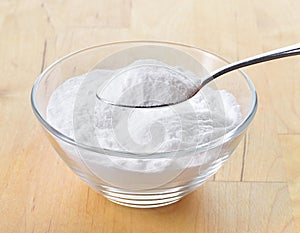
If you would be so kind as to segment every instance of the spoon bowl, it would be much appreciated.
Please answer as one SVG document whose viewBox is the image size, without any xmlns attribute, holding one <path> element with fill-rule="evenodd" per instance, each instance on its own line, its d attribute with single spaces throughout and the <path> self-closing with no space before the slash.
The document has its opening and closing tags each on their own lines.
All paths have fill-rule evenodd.
<svg viewBox="0 0 300 233">
<path fill-rule="evenodd" d="M 300 43 L 293 45 L 274 50 L 261 54 L 257 55 L 235 62 L 222 67 L 212 72 L 202 79 L 201 79 L 189 88 L 187 92 L 183 95 L 178 96 L 172 99 L 169 98 L 167 102 L 163 102 L 161 101 L 157 102 L 154 97 L 154 101 L 146 101 L 141 104 L 138 104 L 130 102 L 122 101 L 122 102 L 107 98 L 103 97 L 99 91 L 96 95 L 99 100 L 104 102 L 110 105 L 127 108 L 152 108 L 165 107 L 174 105 L 182 103 L 190 99 L 198 93 L 202 88 L 215 79 L 225 74 L 238 69 L 248 66 L 273 60 L 291 56 L 300 55 Z"/>
</svg>

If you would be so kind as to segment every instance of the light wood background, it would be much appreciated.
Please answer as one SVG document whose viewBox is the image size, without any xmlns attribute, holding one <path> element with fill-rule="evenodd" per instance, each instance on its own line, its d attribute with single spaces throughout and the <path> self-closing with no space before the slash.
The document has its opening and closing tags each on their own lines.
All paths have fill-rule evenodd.
<svg viewBox="0 0 300 233">
<path fill-rule="evenodd" d="M 180 42 L 194 45 L 221 55 L 233 61 L 265 51 L 300 42 L 300 0 L 252 0 L 209 0 L 159 0 L 155 1 L 137 0 L 65 1 L 61 0 L 43 1 L 33 0 L 27 1 L 1 0 L 0 5 L 0 233 L 35 232 L 55 233 L 72 232 L 176 232 L 180 233 L 199 232 L 227 232 L 231 233 L 256 232 L 295 232 L 300 225 L 300 57 L 289 58 L 268 63 L 245 69 L 257 88 L 259 99 L 259 107 L 256 117 L 243 141 L 230 159 L 214 178 L 178 203 L 162 208 L 145 210 L 131 209 L 111 203 L 93 191 L 69 170 L 48 142 L 32 112 L 29 99 L 31 88 L 40 71 L 58 58 L 74 50 L 101 43 L 119 40 L 140 39 L 165 40 Z"/>
</svg>

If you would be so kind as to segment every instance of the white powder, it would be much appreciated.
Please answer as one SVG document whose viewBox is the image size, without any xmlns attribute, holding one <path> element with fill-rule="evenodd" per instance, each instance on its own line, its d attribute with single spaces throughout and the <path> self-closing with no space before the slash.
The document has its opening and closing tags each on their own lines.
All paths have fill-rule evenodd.
<svg viewBox="0 0 300 233">
<path fill-rule="evenodd" d="M 184 95 L 200 79 L 195 75 L 178 67 L 172 67 L 158 61 L 150 60 L 139 60 L 127 67 L 116 71 L 108 70 L 93 70 L 83 75 L 71 78 L 62 83 L 52 94 L 47 109 L 47 120 L 55 129 L 81 143 L 102 148 L 135 153 L 149 153 L 175 151 L 181 149 L 190 149 L 220 137 L 237 125 L 241 119 L 241 113 L 240 108 L 234 96 L 223 90 L 215 90 L 208 87 L 204 88 L 190 100 L 185 103 L 166 108 L 148 109 L 130 109 L 114 107 L 98 100 L 96 96 L 100 85 L 102 94 L 119 101 L 128 101 L 132 104 L 139 104 L 151 101 L 168 102 L 180 95 Z M 62 147 L 69 152 L 71 157 L 83 166 L 87 167 L 89 171 L 106 182 L 119 187 L 137 189 L 158 186 L 167 182 L 180 174 L 186 168 L 192 169 L 206 164 L 216 159 L 216 155 L 210 154 L 198 156 L 182 157 L 180 153 L 175 153 L 169 158 L 152 158 L 151 153 L 147 159 L 129 158 L 124 158 L 105 155 L 101 156 L 86 152 L 79 151 L 63 143 Z M 139 175 L 151 173 L 159 176 L 155 178 L 137 177 L 136 171 Z M 218 147 L 214 153 L 218 154 L 222 150 Z"/>
<path fill-rule="evenodd" d="M 126 67 L 115 72 L 111 75 L 112 77 L 109 82 L 104 85 L 99 91 L 102 98 L 107 99 L 111 102 L 127 105 L 151 105 L 159 103 L 165 104 L 171 102 L 176 102 L 189 95 L 196 88 L 196 84 L 200 79 L 192 73 L 181 69 L 178 67 L 169 66 L 159 61 L 147 59 L 149 60 L 139 60 Z"/>
</svg>

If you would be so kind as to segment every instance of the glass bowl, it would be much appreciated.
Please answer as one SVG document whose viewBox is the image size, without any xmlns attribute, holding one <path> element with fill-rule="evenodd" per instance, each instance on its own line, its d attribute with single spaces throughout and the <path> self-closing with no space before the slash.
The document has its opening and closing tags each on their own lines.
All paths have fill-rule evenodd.
<svg viewBox="0 0 300 233">
<path fill-rule="evenodd" d="M 126 66 L 139 59 L 155 59 L 160 60 L 171 66 L 181 67 L 198 75 L 204 75 L 227 64 L 226 60 L 214 54 L 192 46 L 168 42 L 146 41 L 124 41 L 95 46 L 77 51 L 62 58 L 55 62 L 43 71 L 34 84 L 31 95 L 31 100 L 33 111 L 44 128 L 51 143 L 60 156 L 73 171 L 85 182 L 96 191 L 102 194 L 111 201 L 122 205 L 139 208 L 149 208 L 167 205 L 177 201 L 197 188 L 215 174 L 236 148 L 250 123 L 253 119 L 257 108 L 257 97 L 255 89 L 250 79 L 241 71 L 234 71 L 215 80 L 209 87 L 213 89 L 225 90 L 234 95 L 240 107 L 241 113 L 241 118 L 234 128 L 225 131 L 217 137 L 204 143 L 200 143 L 193 147 L 179 147 L 175 150 L 162 152 L 158 149 L 142 152 L 131 150 L 112 149 L 84 140 L 76 133 L 72 136 L 68 135 L 47 121 L 47 107 L 50 97 L 57 87 L 70 78 L 84 74 L 91 73 L 95 70 L 111 70 Z M 93 108 L 98 101 L 96 97 L 85 104 Z M 115 110 L 114 114 L 124 113 L 124 110 Z M 120 131 L 114 131 L 116 138 Z M 88 91 L 84 91 L 79 95 L 85 95 Z M 101 75 L 96 79 L 101 81 Z M 76 104 L 73 111 L 76 112 Z"/>
</svg>

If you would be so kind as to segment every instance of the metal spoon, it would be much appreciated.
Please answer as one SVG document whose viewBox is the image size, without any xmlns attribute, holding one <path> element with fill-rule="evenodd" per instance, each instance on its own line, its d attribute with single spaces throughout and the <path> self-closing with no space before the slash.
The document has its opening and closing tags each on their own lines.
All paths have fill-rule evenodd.
<svg viewBox="0 0 300 233">
<path fill-rule="evenodd" d="M 164 107 L 173 105 L 181 103 L 191 98 L 198 92 L 207 84 L 218 77 L 222 75 L 240 68 L 272 60 L 291 56 L 300 55 L 300 43 L 286 47 L 285 47 L 261 54 L 257 55 L 235 62 L 222 67 L 216 70 L 203 79 L 201 83 L 194 89 L 191 89 L 187 96 L 180 99 L 176 99 L 176 101 L 167 103 L 160 104 L 154 103 L 147 103 L 147 105 L 141 105 L 123 104 L 117 103 L 107 99 L 103 99 L 102 97 L 97 94 L 97 98 L 111 105 L 122 107 L 131 108 L 151 108 Z"/>
</svg>

